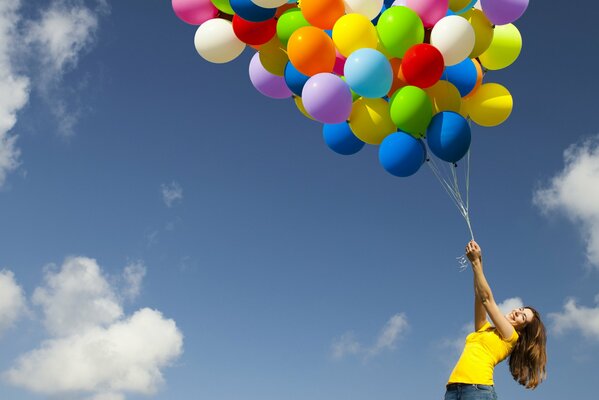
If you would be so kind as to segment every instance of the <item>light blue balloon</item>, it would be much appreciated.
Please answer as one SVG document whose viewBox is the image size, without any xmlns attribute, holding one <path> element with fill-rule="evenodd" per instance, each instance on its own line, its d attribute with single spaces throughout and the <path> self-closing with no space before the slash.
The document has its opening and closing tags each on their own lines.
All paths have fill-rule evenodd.
<svg viewBox="0 0 599 400">
<path fill-rule="evenodd" d="M 386 56 L 376 50 L 368 48 L 363 48 L 351 53 L 346 62 L 344 68 L 344 75 L 348 84 L 352 90 L 361 96 L 369 98 L 379 98 L 385 96 L 390 89 L 393 81 L 393 75 L 392 68 Z"/>
<path fill-rule="evenodd" d="M 433 154 L 442 160 L 453 163 L 455 163 L 464 157 L 470 147 L 471 141 L 471 129 L 466 119 L 459 114 L 450 111 L 447 111 L 436 114 L 433 118 L 427 130 L 427 141 L 429 148 Z"/>
<path fill-rule="evenodd" d="M 426 159 L 426 152 L 425 147 L 422 141 L 405 132 L 399 131 L 389 135 L 384 139 L 379 148 L 379 161 L 385 170 L 394 176 L 403 177 L 407 177 L 416 173 L 420 168 Z"/>
<path fill-rule="evenodd" d="M 356 153 L 364 147 L 364 142 L 363 142 L 355 136 L 347 122 L 343 122 L 338 124 L 325 124 L 323 127 L 323 137 L 328 147 L 335 152 L 342 155 L 351 155 Z"/>
</svg>

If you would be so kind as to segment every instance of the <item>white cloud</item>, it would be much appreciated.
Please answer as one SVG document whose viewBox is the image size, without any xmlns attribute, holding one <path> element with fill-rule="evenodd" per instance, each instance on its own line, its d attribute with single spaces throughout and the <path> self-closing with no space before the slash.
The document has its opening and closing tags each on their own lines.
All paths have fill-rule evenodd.
<svg viewBox="0 0 599 400">
<path fill-rule="evenodd" d="M 565 304 L 562 312 L 554 313 L 550 313 L 549 316 L 553 323 L 553 329 L 555 333 L 560 334 L 571 330 L 578 331 L 584 336 L 591 339 L 599 340 L 599 304 L 593 308 L 578 305 L 574 299 L 568 299 Z"/>
<path fill-rule="evenodd" d="M 182 188 L 179 184 L 175 182 L 171 182 L 170 184 L 162 184 L 161 189 L 163 200 L 167 207 L 172 207 L 175 202 L 182 201 L 183 197 L 183 192 Z"/>
<path fill-rule="evenodd" d="M 135 299 L 139 295 L 141 288 L 142 281 L 146 274 L 146 268 L 142 263 L 138 261 L 130 264 L 126 266 L 123 273 L 123 277 L 126 283 L 126 288 L 125 286 L 124 293 L 125 297 L 131 300 Z"/>
<path fill-rule="evenodd" d="M 17 29 L 20 18 L 17 12 L 20 6 L 20 0 L 3 0 L 0 4 L 0 187 L 5 182 L 7 175 L 19 166 L 20 151 L 16 145 L 17 136 L 9 134 L 17 120 L 17 114 L 27 103 L 29 99 L 30 82 L 27 77 L 17 72 L 12 60 L 15 52 L 15 44 L 18 39 Z"/>
<path fill-rule="evenodd" d="M 95 260 L 83 257 L 73 257 L 66 260 L 59 271 L 46 271 L 44 284 L 35 290 L 33 297 L 34 304 L 39 305 L 44 315 L 43 322 L 50 336 L 36 348 L 21 355 L 3 376 L 8 383 L 37 393 L 60 397 L 77 395 L 92 400 L 124 400 L 126 393 L 155 394 L 163 383 L 162 369 L 172 364 L 182 354 L 183 336 L 172 319 L 167 319 L 157 310 L 143 308 L 128 316 L 124 316 L 120 299 L 133 293 L 138 294 L 145 269 L 141 263 L 129 264 L 123 274 L 126 285 L 123 294 L 117 292 L 110 284 Z"/>
<path fill-rule="evenodd" d="M 7 329 L 11 327 L 14 323 L 26 310 L 26 301 L 21 287 L 15 282 L 14 275 L 11 271 L 1 270 L 0 273 L 0 335 Z"/>
<path fill-rule="evenodd" d="M 374 345 L 367 347 L 358 342 L 353 332 L 348 332 L 344 334 L 339 338 L 334 340 L 331 349 L 331 354 L 333 358 L 338 359 L 342 358 L 347 355 L 363 355 L 367 357 L 375 356 L 384 350 L 394 350 L 401 335 L 405 333 L 409 326 L 407 319 L 404 313 L 393 315 L 387 322 L 381 331 Z"/>
<path fill-rule="evenodd" d="M 534 191 L 534 202 L 543 212 L 558 211 L 564 212 L 570 219 L 579 226 L 586 241 L 586 254 L 588 262 L 595 267 L 599 269 L 599 137 L 594 138 L 571 146 L 564 152 L 565 167 L 562 171 L 552 178 L 548 186 Z"/>
</svg>

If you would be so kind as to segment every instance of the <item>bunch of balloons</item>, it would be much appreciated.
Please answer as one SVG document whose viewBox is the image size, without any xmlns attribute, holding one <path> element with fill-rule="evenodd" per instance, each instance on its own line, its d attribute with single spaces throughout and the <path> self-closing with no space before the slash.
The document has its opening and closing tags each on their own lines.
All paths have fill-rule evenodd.
<svg viewBox="0 0 599 400">
<path fill-rule="evenodd" d="M 293 98 L 298 109 L 307 117 L 323 123 L 324 142 L 335 152 L 345 155 L 357 153 L 365 144 L 379 145 L 379 161 L 390 174 L 404 177 L 414 174 L 427 159 L 427 149 L 442 160 L 455 164 L 468 152 L 471 140 L 469 119 L 483 127 L 497 126 L 509 118 L 513 105 L 511 94 L 501 84 L 482 82 L 486 72 L 507 67 L 517 59 L 522 47 L 522 36 L 512 23 L 523 15 L 529 0 L 179 0 L 171 0 L 177 16 L 187 23 L 199 26 L 195 35 L 195 47 L 203 58 L 214 63 L 224 63 L 235 60 L 248 45 L 256 50 L 249 66 L 250 81 L 260 93 L 275 99 Z"/>
</svg>

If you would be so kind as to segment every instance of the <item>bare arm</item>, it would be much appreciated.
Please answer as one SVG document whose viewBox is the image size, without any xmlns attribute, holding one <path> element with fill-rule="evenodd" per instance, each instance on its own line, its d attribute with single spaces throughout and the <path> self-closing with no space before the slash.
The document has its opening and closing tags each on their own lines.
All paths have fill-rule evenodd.
<svg viewBox="0 0 599 400">
<path fill-rule="evenodd" d="M 486 315 L 486 311 L 480 297 L 477 293 L 476 286 L 476 281 L 474 287 L 474 318 L 475 332 L 482 328 L 487 321 Z"/>
<path fill-rule="evenodd" d="M 471 241 L 466 248 L 468 258 L 470 260 L 474 276 L 475 293 L 486 312 L 494 323 L 495 327 L 499 333 L 504 339 L 508 339 L 513 335 L 514 329 L 510 322 L 504 316 L 495 302 L 492 291 L 487 281 L 483 271 L 483 265 L 482 261 L 481 250 L 476 242 Z M 476 305 L 475 306 L 475 325 L 479 322 Z"/>
</svg>

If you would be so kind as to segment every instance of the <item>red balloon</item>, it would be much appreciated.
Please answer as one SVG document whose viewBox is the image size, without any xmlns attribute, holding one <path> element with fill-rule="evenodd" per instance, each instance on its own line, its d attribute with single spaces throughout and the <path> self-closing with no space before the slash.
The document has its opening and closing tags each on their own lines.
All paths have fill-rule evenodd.
<svg viewBox="0 0 599 400">
<path fill-rule="evenodd" d="M 430 44 L 423 43 L 412 46 L 405 54 L 402 60 L 401 71 L 405 80 L 409 85 L 416 86 L 423 89 L 433 86 L 442 76 L 444 69 L 444 60 L 440 51 Z"/>
<path fill-rule="evenodd" d="M 259 22 L 252 22 L 243 19 L 237 15 L 234 15 L 232 23 L 235 35 L 243 42 L 249 45 L 261 45 L 266 43 L 272 39 L 275 35 L 277 22 L 275 18 L 272 18 L 268 20 Z"/>
</svg>

